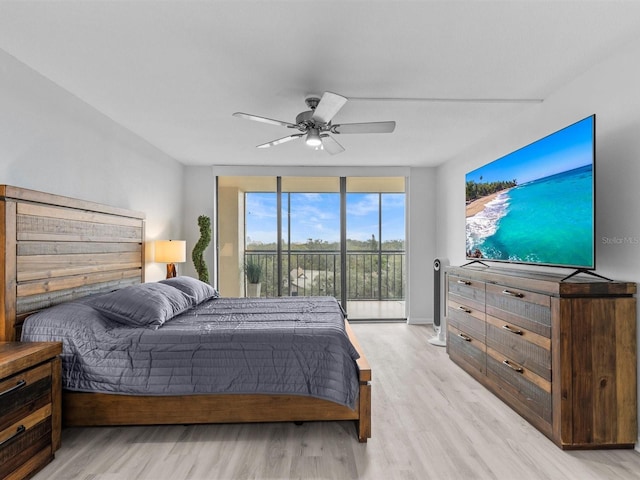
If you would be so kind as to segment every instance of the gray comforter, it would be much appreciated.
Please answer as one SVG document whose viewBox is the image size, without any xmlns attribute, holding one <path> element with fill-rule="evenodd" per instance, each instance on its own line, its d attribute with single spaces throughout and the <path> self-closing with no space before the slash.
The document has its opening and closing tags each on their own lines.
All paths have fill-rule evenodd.
<svg viewBox="0 0 640 480">
<path fill-rule="evenodd" d="M 223 393 L 299 394 L 326 399 L 354 408 L 358 387 L 356 361 L 358 355 L 346 335 L 342 310 L 333 297 L 285 297 L 274 299 L 216 298 L 203 302 L 168 319 L 157 328 L 125 326 L 100 312 L 86 300 L 61 304 L 33 315 L 24 322 L 22 341 L 63 341 L 63 388 L 74 391 L 114 393 L 140 395 L 169 395 Z"/>
</svg>

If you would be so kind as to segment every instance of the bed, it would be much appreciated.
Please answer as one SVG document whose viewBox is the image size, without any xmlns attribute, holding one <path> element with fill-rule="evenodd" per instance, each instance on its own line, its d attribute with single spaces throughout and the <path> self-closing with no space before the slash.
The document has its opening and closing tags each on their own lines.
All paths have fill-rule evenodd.
<svg viewBox="0 0 640 480">
<path fill-rule="evenodd" d="M 144 283 L 144 215 L 138 212 L 6 185 L 0 187 L 0 215 L 2 226 L 0 253 L 2 257 L 4 287 L 0 293 L 0 340 L 13 341 L 20 339 L 25 319 L 36 312 L 62 304 L 83 302 Z M 354 421 L 358 440 L 365 443 L 371 435 L 371 369 L 347 320 L 343 319 L 343 330 L 355 352 L 356 394 L 350 405 L 315 396 L 285 393 L 202 393 L 178 394 L 170 391 L 166 394 L 141 394 L 137 393 L 73 391 L 65 388 L 62 393 L 61 414 L 63 426 L 132 425 L 304 421 Z M 278 305 L 271 300 L 270 309 Z"/>
</svg>

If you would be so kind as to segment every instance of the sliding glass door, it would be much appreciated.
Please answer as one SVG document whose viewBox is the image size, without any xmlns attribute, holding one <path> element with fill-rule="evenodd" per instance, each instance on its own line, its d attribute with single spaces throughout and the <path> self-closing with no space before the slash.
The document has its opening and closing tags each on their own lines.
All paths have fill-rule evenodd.
<svg viewBox="0 0 640 480">
<path fill-rule="evenodd" d="M 283 177 L 281 181 L 282 215 L 282 258 L 284 269 L 283 285 L 287 286 L 286 295 L 324 296 L 329 295 L 341 299 L 340 290 L 341 257 L 340 252 L 340 179 L 336 177 Z"/>
<path fill-rule="evenodd" d="M 404 178 L 338 177 L 218 177 L 219 288 L 222 295 L 229 296 L 255 295 L 255 289 L 250 287 L 247 265 L 259 265 L 262 283 L 259 296 L 270 297 L 295 295 L 318 296 L 334 296 L 340 301 L 351 319 L 405 319 L 405 207 Z"/>
<path fill-rule="evenodd" d="M 346 179 L 346 258 L 348 313 L 350 319 L 406 319 L 405 306 L 405 209 L 404 178 L 391 178 L 351 177 Z"/>
</svg>

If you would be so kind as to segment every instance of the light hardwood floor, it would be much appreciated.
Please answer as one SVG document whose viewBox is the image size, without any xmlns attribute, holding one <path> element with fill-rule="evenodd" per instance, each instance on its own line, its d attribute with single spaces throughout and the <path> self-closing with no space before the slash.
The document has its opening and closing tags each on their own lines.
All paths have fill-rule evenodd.
<svg viewBox="0 0 640 480">
<path fill-rule="evenodd" d="M 398 324 L 357 324 L 352 325 L 371 363 L 373 375 L 372 437 L 367 444 L 358 444 L 352 422 L 306 423 L 299 427 L 289 423 L 273 424 L 91 428 L 65 429 L 56 459 L 36 476 L 37 480 L 62 479 L 104 480 L 129 479 L 290 479 L 454 479 L 539 480 L 640 479 L 640 453 L 633 450 L 562 451 L 449 360 L 444 349 L 426 343 L 432 335 L 431 326 Z"/>
</svg>

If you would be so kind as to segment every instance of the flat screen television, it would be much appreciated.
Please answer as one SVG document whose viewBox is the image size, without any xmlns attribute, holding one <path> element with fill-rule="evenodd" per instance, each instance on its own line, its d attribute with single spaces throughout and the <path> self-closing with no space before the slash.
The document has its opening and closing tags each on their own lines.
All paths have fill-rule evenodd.
<svg viewBox="0 0 640 480">
<path fill-rule="evenodd" d="M 594 270 L 595 264 L 595 115 L 592 115 L 466 174 L 466 257 L 470 260 L 482 260 L 575 268 L 581 270 Z"/>
</svg>

